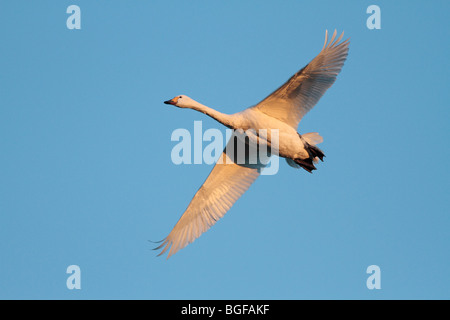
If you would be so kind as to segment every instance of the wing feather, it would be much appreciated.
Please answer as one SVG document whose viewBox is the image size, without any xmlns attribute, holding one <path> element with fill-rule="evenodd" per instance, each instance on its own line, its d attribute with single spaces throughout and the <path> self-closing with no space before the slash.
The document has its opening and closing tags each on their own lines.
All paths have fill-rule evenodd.
<svg viewBox="0 0 450 320">
<path fill-rule="evenodd" d="M 313 108 L 329 87 L 333 84 L 342 68 L 348 54 L 349 46 L 349 39 L 340 42 L 343 37 L 343 32 L 336 40 L 336 29 L 328 42 L 328 31 L 326 32 L 324 45 L 321 52 L 306 66 L 295 74 L 285 83 L 270 95 L 255 106 L 252 107 L 279 120 L 283 121 L 296 129 L 300 121 L 307 112 Z"/>
<path fill-rule="evenodd" d="M 158 255 L 162 255 L 168 250 L 168 258 L 193 241 L 206 231 L 220 219 L 246 191 L 259 175 L 261 170 L 265 165 L 261 163 L 256 164 L 246 164 L 248 159 L 258 150 L 252 149 L 250 145 L 246 145 L 246 163 L 242 164 L 237 164 L 235 160 L 227 154 L 227 149 L 236 147 L 231 143 L 243 143 L 240 139 L 235 139 L 233 134 L 221 156 L 221 161 L 217 162 L 204 183 L 196 193 L 185 211 L 170 233 L 155 250 L 163 249 Z"/>
</svg>

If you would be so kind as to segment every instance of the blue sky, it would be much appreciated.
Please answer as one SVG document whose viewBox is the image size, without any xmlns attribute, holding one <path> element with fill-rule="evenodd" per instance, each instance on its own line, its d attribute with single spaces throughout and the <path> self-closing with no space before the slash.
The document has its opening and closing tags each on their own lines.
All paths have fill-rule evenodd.
<svg viewBox="0 0 450 320">
<path fill-rule="evenodd" d="M 449 202 L 449 61 L 448 1 L 283 1 L 123 1 L 1 1 L 0 10 L 0 299 L 33 299 L 450 299 Z M 195 120 L 203 120 L 203 128 L 226 129 L 219 124 L 196 111 L 176 109 L 161 102 L 182 93 L 225 113 L 235 113 L 258 102 L 316 56 L 322 47 L 325 29 L 343 31 L 352 39 L 348 59 L 336 82 L 300 124 L 299 133 L 318 131 L 325 138 L 321 147 L 327 156 L 313 174 L 291 168 L 283 162 L 277 175 L 261 177 L 214 227 L 168 260 L 157 256 L 149 240 L 160 240 L 168 234 L 212 168 L 208 165 L 176 165 L 171 162 L 172 132 L 181 127 L 192 131 Z M 81 268 L 81 291 L 66 288 L 66 267 L 75 264 Z M 81 7 L 81 31 L 66 28 L 67 7 L 73 3 Z M 381 30 L 368 30 L 366 7 L 376 3 L 381 9 Z M 381 270 L 381 290 L 368 290 L 366 267 L 377 264 Z"/>
</svg>

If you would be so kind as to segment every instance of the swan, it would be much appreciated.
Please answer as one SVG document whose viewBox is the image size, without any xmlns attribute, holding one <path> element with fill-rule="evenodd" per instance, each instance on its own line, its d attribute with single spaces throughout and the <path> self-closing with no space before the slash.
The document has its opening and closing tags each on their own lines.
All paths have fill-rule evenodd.
<svg viewBox="0 0 450 320">
<path fill-rule="evenodd" d="M 259 103 L 238 113 L 232 114 L 225 114 L 204 105 L 185 95 L 180 95 L 163 102 L 177 107 L 191 109 L 201 112 L 234 130 L 278 129 L 277 153 L 280 157 L 284 157 L 289 165 L 295 168 L 302 168 L 311 173 L 319 159 L 323 161 L 324 154 L 316 145 L 323 141 L 322 137 L 316 132 L 300 135 L 297 131 L 298 124 L 305 114 L 314 107 L 326 90 L 333 84 L 342 68 L 347 57 L 349 48 L 349 39 L 341 42 L 344 32 L 336 40 L 336 29 L 328 42 L 328 30 L 325 34 L 325 42 L 321 51 L 312 61 L 294 75 L 285 83 Z M 227 150 L 235 140 L 233 135 L 206 180 L 194 196 L 187 208 L 170 233 L 155 250 L 162 249 L 158 256 L 162 255 L 169 249 L 167 259 L 172 255 L 192 242 L 219 220 L 246 191 L 259 175 L 265 164 L 259 161 L 255 164 L 237 162 Z M 273 142 L 269 134 L 263 138 L 258 137 L 269 145 Z M 254 147 L 246 151 L 246 157 L 256 151 Z"/>
</svg>

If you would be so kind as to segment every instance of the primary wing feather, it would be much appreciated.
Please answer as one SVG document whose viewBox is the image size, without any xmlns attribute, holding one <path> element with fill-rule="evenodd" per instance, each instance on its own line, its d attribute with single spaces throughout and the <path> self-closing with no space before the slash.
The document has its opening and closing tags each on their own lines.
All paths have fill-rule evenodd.
<svg viewBox="0 0 450 320">
<path fill-rule="evenodd" d="M 242 143 L 239 139 L 235 139 L 235 135 L 232 136 L 221 156 L 204 183 L 194 196 L 186 210 L 183 214 L 170 233 L 156 249 L 163 249 L 158 255 L 163 255 L 169 248 L 168 258 L 193 241 L 206 231 L 219 220 L 246 191 L 259 175 L 264 165 L 258 161 L 256 164 L 250 164 L 248 159 L 258 151 L 247 144 L 246 149 L 245 160 L 243 164 L 238 164 L 234 156 L 237 147 L 236 143 Z M 227 152 L 232 146 L 234 148 L 233 152 Z"/>
<path fill-rule="evenodd" d="M 321 52 L 306 66 L 295 74 L 284 84 L 258 104 L 251 108 L 255 108 L 262 112 L 288 124 L 296 129 L 300 121 L 307 112 L 312 109 L 329 87 L 333 84 L 343 65 L 348 54 L 349 39 L 340 43 L 344 33 L 336 40 L 336 30 L 328 43 L 328 32 L 326 32 L 324 46 Z"/>
</svg>

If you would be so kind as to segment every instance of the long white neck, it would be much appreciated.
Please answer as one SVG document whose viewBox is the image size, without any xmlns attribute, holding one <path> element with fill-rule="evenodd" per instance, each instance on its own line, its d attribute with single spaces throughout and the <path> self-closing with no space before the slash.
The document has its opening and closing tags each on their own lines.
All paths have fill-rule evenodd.
<svg viewBox="0 0 450 320">
<path fill-rule="evenodd" d="M 230 128 L 233 127 L 233 116 L 231 115 L 225 114 L 215 110 L 211 108 L 201 104 L 193 100 L 192 101 L 187 107 L 186 105 L 186 107 L 203 113 Z"/>
</svg>

